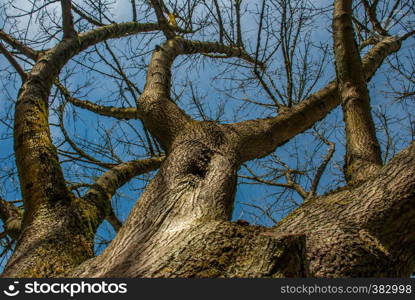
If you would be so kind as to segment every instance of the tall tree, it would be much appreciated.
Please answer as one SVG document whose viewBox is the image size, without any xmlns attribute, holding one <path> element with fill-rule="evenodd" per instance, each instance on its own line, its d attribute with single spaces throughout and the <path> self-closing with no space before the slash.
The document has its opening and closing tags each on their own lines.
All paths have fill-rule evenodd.
<svg viewBox="0 0 415 300">
<path fill-rule="evenodd" d="M 109 1 L 34 1 L 28 11 L 10 2 L 2 6 L 3 28 L 0 32 L 0 51 L 8 65 L 2 68 L 3 78 L 22 84 L 4 114 L 5 142 L 9 132 L 13 137 L 15 168 L 18 174 L 20 199 L 0 199 L 0 217 L 3 222 L 2 246 L 11 253 L 3 272 L 3 277 L 282 277 L 408 276 L 415 268 L 415 220 L 415 146 L 413 142 L 389 160 L 390 141 L 384 150 L 376 135 L 377 124 L 373 116 L 368 84 L 386 60 L 391 68 L 406 74 L 396 57 L 408 50 L 403 45 L 413 37 L 414 1 L 367 1 L 337 0 L 331 5 L 317 7 L 312 1 L 264 0 L 256 3 L 245 1 L 131 1 L 132 21 L 122 22 Z M 303 200 L 282 220 L 260 207 L 276 224 L 270 227 L 232 221 L 239 172 L 240 178 L 296 192 Z M 316 126 L 340 105 L 344 123 L 344 186 L 323 194 L 318 193 L 319 184 L 335 152 L 334 144 Z M 277 157 L 275 151 L 310 129 L 315 131 L 317 139 L 331 148 L 319 166 L 308 172 L 294 169 Z M 216 119 L 208 112 L 203 90 L 191 76 L 205 61 L 222 62 L 217 67 L 231 84 L 227 87 L 224 79 L 218 87 L 228 99 L 238 98 L 245 104 L 237 110 L 233 122 L 229 112 L 218 104 Z M 152 176 L 123 223 L 114 207 L 113 197 L 129 182 L 138 189 L 136 177 L 156 170 Z M 116 120 L 111 129 L 97 121 L 97 133 L 77 139 L 70 137 L 77 132 L 68 126 L 67 106 L 72 110 L 74 125 L 91 122 L 90 115 Z M 107 220 L 118 233 L 100 254 L 94 252 L 98 227 Z M 286 171 L 275 170 L 273 180 L 255 173 L 265 170 L 249 162 L 268 157 L 274 158 Z M 328 13 L 332 21 L 331 36 L 333 52 L 314 31 Z M 322 87 L 324 69 L 334 65 L 336 77 Z M 243 112 L 250 104 L 264 109 L 265 117 Z M 116 97 L 111 106 L 85 97 Z M 305 174 L 311 178 L 307 189 L 297 179 Z M 383 114 L 385 135 L 389 138 L 388 116 Z M 298 158 L 307 152 L 291 144 Z M 93 92 L 95 80 L 101 80 L 100 87 Z M 182 65 L 187 65 L 190 76 L 186 77 Z M 399 90 L 408 98 L 412 92 Z M 12 167 L 7 179 L 13 177 Z"/>
</svg>

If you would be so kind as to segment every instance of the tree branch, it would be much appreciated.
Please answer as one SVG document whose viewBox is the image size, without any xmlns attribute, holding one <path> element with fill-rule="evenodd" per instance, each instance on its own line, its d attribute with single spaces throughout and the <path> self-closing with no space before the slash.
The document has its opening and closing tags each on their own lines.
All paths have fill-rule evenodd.
<svg viewBox="0 0 415 300">
<path fill-rule="evenodd" d="M 136 34 L 141 33 L 154 31 L 160 29 L 158 24 L 150 23 L 144 23 L 129 22 L 125 23 L 115 23 L 93 29 L 89 31 L 78 34 L 77 38 L 67 39 L 59 43 L 54 47 L 46 51 L 42 57 L 40 57 L 40 62 L 49 64 L 49 68 L 43 68 L 43 71 L 48 74 L 40 74 L 38 75 L 43 76 L 49 80 L 53 81 L 65 64 L 73 57 L 82 51 L 92 46 L 104 41 L 115 38 L 119 38 Z"/>
<path fill-rule="evenodd" d="M 213 4 L 214 4 L 217 15 L 217 22 L 219 29 L 219 42 L 222 43 L 223 43 L 223 38 L 224 40 L 225 32 L 222 17 L 220 10 L 220 8 L 217 0 L 213 0 Z M 213 16 L 213 13 L 212 14 Z"/>
<path fill-rule="evenodd" d="M 118 119 L 139 119 L 140 117 L 139 113 L 136 108 L 120 108 L 109 106 L 104 106 L 93 103 L 87 100 L 82 100 L 72 97 L 68 90 L 56 79 L 55 84 L 59 89 L 64 96 L 67 101 L 76 106 L 90 111 L 103 116 L 112 117 Z"/>
<path fill-rule="evenodd" d="M 378 1 L 373 1 L 375 2 L 371 5 L 369 4 L 367 0 L 362 0 L 362 2 L 365 8 L 366 12 L 373 27 L 376 32 L 383 36 L 387 36 L 389 35 L 387 31 L 382 27 L 380 23 L 377 19 L 376 14 L 376 9 Z"/>
<path fill-rule="evenodd" d="M 77 38 L 65 39 L 49 50 L 41 52 L 27 79 L 20 90 L 15 112 L 14 145 L 16 160 L 25 207 L 30 217 L 36 214 L 36 210 L 41 204 L 53 202 L 66 203 L 72 196 L 67 187 L 57 153 L 56 148 L 52 143 L 48 120 L 48 98 L 51 88 L 63 66 L 75 55 L 93 45 L 108 39 L 117 38 L 142 32 L 154 31 L 159 28 L 158 24 L 140 24 L 133 22 L 118 24 L 112 24 L 79 34 Z"/>
<path fill-rule="evenodd" d="M 72 5 L 72 10 L 78 14 L 81 18 L 85 19 L 85 20 L 93 25 L 98 26 L 98 27 L 105 26 L 105 24 L 100 22 L 97 20 L 89 16 L 85 13 L 79 8 L 76 5 Z"/>
<path fill-rule="evenodd" d="M 323 174 L 325 170 L 335 151 L 335 144 L 326 139 L 324 136 L 318 134 L 319 138 L 326 144 L 329 146 L 329 150 L 320 166 L 319 166 L 312 182 L 310 190 L 307 198 L 314 197 L 316 194 L 317 190 L 321 177 Z"/>
<path fill-rule="evenodd" d="M 238 147 L 240 154 L 240 163 L 257 158 L 263 157 L 274 151 L 276 147 L 280 146 L 288 141 L 293 137 L 309 128 L 316 122 L 322 119 L 341 102 L 337 92 L 337 85 L 334 80 L 325 87 L 310 96 L 302 102 L 294 106 L 289 110 L 275 117 L 264 119 L 251 120 L 227 125 L 234 130 L 238 137 Z M 383 61 L 389 54 L 394 53 L 400 49 L 401 43 L 400 39 L 393 37 L 386 37 L 369 50 L 362 60 L 363 72 L 366 80 L 370 80 Z"/>
<path fill-rule="evenodd" d="M 17 240 L 20 234 L 22 220 L 23 210 L 15 206 L 11 203 L 0 198 L 0 218 L 3 222 L 5 231 L 12 239 Z"/>
<path fill-rule="evenodd" d="M 294 181 L 291 175 L 293 173 L 299 172 L 298 171 L 290 169 L 289 167 L 284 164 L 287 170 L 284 173 L 287 183 L 282 183 L 276 182 L 272 180 L 268 180 L 264 179 L 260 176 L 256 175 L 255 172 L 245 165 L 245 167 L 252 176 L 250 176 L 238 175 L 238 177 L 255 181 L 272 186 L 280 187 L 285 188 L 291 189 L 295 191 L 304 199 L 308 198 L 309 193 L 306 192 L 303 187 Z"/>
<path fill-rule="evenodd" d="M 241 48 L 243 49 L 244 48 L 242 36 L 241 21 L 241 4 L 242 0 L 236 0 L 234 6 L 235 4 L 236 20 L 236 24 L 237 38 L 236 45 Z"/>
<path fill-rule="evenodd" d="M 20 76 L 23 83 L 26 80 L 27 76 L 27 75 L 20 65 L 19 64 L 14 58 L 12 54 L 0 43 L 0 51 L 6 58 L 9 62 L 14 68 Z"/>
<path fill-rule="evenodd" d="M 122 223 L 117 217 L 115 214 L 113 209 L 111 209 L 110 213 L 106 218 L 108 222 L 109 222 L 116 232 L 118 232 L 120 228 L 121 228 L 123 224 Z"/>
<path fill-rule="evenodd" d="M 80 157 L 82 157 L 91 163 L 104 168 L 109 168 L 113 167 L 114 164 L 109 163 L 105 163 L 96 159 L 88 154 L 78 147 L 74 141 L 70 138 L 65 128 L 63 119 L 65 104 L 67 103 L 63 103 L 58 109 L 58 112 L 59 126 L 65 139 L 65 140 Z"/>
<path fill-rule="evenodd" d="M 153 8 L 155 12 L 160 28 L 163 32 L 167 39 L 173 39 L 175 35 L 174 31 L 169 25 L 163 13 L 163 8 L 165 8 L 165 6 L 163 2 L 163 0 L 150 0 L 151 5 Z"/>
<path fill-rule="evenodd" d="M 32 59 L 35 60 L 38 58 L 38 52 L 25 45 L 16 39 L 11 36 L 7 34 L 1 29 L 0 30 L 0 39 L 2 40 L 23 54 Z"/>
<path fill-rule="evenodd" d="M 171 75 L 171 67 L 177 55 L 203 53 L 219 53 L 228 55 L 230 57 L 238 57 L 252 63 L 258 63 L 240 48 L 231 47 L 216 43 L 187 40 L 178 36 L 173 39 L 170 39 L 160 46 L 157 46 L 153 54 L 148 68 L 145 87 L 143 93 L 137 101 L 137 106 L 145 126 L 158 140 L 167 153 L 176 135 L 190 124 L 191 118 L 170 99 Z"/>
<path fill-rule="evenodd" d="M 137 22 L 137 13 L 136 2 L 135 0 L 131 0 L 131 6 L 133 18 L 134 23 L 135 22 Z"/>
<path fill-rule="evenodd" d="M 61 0 L 62 17 L 63 37 L 65 39 L 70 39 L 76 37 L 77 34 L 74 27 L 72 12 L 72 5 L 71 0 Z"/>
<path fill-rule="evenodd" d="M 117 190 L 133 178 L 141 174 L 143 174 L 159 168 L 165 157 L 155 157 L 153 158 L 139 160 L 135 160 L 119 164 L 110 169 L 97 179 L 95 182 L 82 198 L 87 201 L 92 201 L 98 207 L 110 200 Z M 110 214 L 107 211 L 107 216 Z"/>
<path fill-rule="evenodd" d="M 5 223 L 6 223 L 8 219 L 13 217 L 17 217 L 21 216 L 21 214 L 18 208 L 14 205 L 8 201 L 5 200 L 0 197 L 0 219 Z"/>
<path fill-rule="evenodd" d="M 212 53 L 216 53 L 228 55 L 226 56 L 230 58 L 232 57 L 241 59 L 245 61 L 254 65 L 257 65 L 262 68 L 266 66 L 260 61 L 259 61 L 250 55 L 243 49 L 239 47 L 233 47 L 224 45 L 224 44 L 213 42 L 196 41 L 188 40 L 178 37 L 182 44 L 184 48 L 181 54 Z"/>
<path fill-rule="evenodd" d="M 371 114 L 370 101 L 358 48 L 354 36 L 352 21 L 352 0 L 335 0 L 333 16 L 333 30 L 334 48 L 336 63 L 336 71 L 338 82 L 339 93 L 341 98 L 346 130 L 346 143 L 345 174 L 346 179 L 349 183 L 361 181 L 375 172 L 382 164 L 381 153 L 379 144 L 376 135 L 374 123 Z"/>
</svg>

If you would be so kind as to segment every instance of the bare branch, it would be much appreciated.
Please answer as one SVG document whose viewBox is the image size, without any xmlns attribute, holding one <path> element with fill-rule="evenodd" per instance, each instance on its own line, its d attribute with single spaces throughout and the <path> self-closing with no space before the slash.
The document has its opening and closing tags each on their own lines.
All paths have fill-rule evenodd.
<svg viewBox="0 0 415 300">
<path fill-rule="evenodd" d="M 124 80 L 131 95 L 134 99 L 135 101 L 138 97 L 137 93 L 138 94 L 139 94 L 143 93 L 128 79 L 128 77 L 125 72 L 124 72 L 120 62 L 116 55 L 112 50 L 107 41 L 105 41 L 104 44 L 107 51 L 108 51 L 112 58 L 115 63 L 116 67 L 115 67 L 111 64 L 108 63 L 114 71 L 116 71 L 122 78 Z M 101 55 L 97 52 L 99 56 L 103 59 L 105 59 L 105 57 Z"/>
<path fill-rule="evenodd" d="M 175 35 L 174 30 L 169 26 L 168 22 L 164 16 L 163 11 L 164 10 L 166 10 L 163 0 L 150 0 L 152 6 L 155 12 L 160 27 L 167 39 L 173 39 Z M 167 13 L 169 13 L 168 10 Z"/>
<path fill-rule="evenodd" d="M 76 37 L 77 34 L 74 27 L 72 12 L 72 5 L 71 0 L 61 0 L 62 18 L 63 33 L 63 37 L 64 39 L 68 39 Z"/>
<path fill-rule="evenodd" d="M 149 32 L 159 30 L 159 25 L 152 23 L 144 23 L 144 24 L 133 22 L 128 22 L 126 23 L 116 23 L 96 28 L 92 30 L 78 34 L 78 39 L 68 39 L 60 43 L 45 53 L 47 60 L 53 67 L 54 72 L 50 72 L 47 68 L 42 70 L 48 70 L 48 74 L 43 76 L 52 80 L 56 77 L 64 65 L 73 57 L 82 51 L 92 46 L 107 40 L 115 38 L 119 38 L 145 32 Z"/>
<path fill-rule="evenodd" d="M 225 34 L 225 32 L 222 17 L 220 10 L 219 4 L 217 0 L 213 0 L 213 1 L 215 8 L 217 16 L 217 21 L 219 28 L 219 41 L 221 44 L 225 41 L 223 41 Z"/>
<path fill-rule="evenodd" d="M 384 28 L 387 29 L 388 29 L 389 26 L 391 21 L 393 20 L 393 16 L 395 15 L 397 8 L 398 10 L 399 5 L 401 2 L 401 0 L 395 0 L 395 3 L 388 16 L 384 22 Z"/>
<path fill-rule="evenodd" d="M 0 30 L 0 39 L 2 40 L 23 54 L 32 59 L 35 60 L 38 58 L 38 52 L 25 45 L 19 41 L 7 34 L 1 29 Z"/>
<path fill-rule="evenodd" d="M 115 214 L 113 209 L 111 209 L 110 213 L 106 218 L 108 222 L 109 222 L 116 232 L 118 232 L 121 227 L 122 227 L 122 223 L 117 217 Z"/>
<path fill-rule="evenodd" d="M 100 22 L 97 20 L 88 15 L 75 5 L 72 5 L 72 10 L 77 13 L 80 17 L 84 19 L 93 25 L 101 27 L 101 26 L 105 26 L 105 24 Z"/>
<path fill-rule="evenodd" d="M 378 170 L 382 163 L 380 147 L 376 136 L 374 124 L 371 114 L 369 94 L 366 85 L 366 80 L 362 66 L 358 49 L 354 36 L 352 24 L 352 0 L 337 0 L 335 3 L 333 17 L 333 28 L 334 48 L 336 63 L 336 70 L 346 129 L 346 142 L 345 175 L 348 182 L 357 182 L 366 178 Z"/>
<path fill-rule="evenodd" d="M 340 104 L 340 99 L 337 92 L 337 85 L 335 81 L 331 81 L 327 86 L 313 94 L 303 101 L 281 114 L 272 118 L 252 120 L 226 125 L 231 127 L 238 134 L 239 138 L 240 163 L 256 158 L 260 158 L 265 156 L 272 152 L 276 147 L 281 145 L 288 141 L 293 137 L 309 128 L 316 122 L 322 119 L 333 109 Z M 387 37 L 372 47 L 362 60 L 363 72 L 366 80 L 370 80 L 383 61 L 389 54 L 394 53 L 400 49 L 401 42 L 398 38 L 392 37 Z"/>
<path fill-rule="evenodd" d="M 75 142 L 70 138 L 65 128 L 63 118 L 65 104 L 61 105 L 58 109 L 59 126 L 61 130 L 66 142 L 74 149 L 79 156 L 84 158 L 89 162 L 104 168 L 109 168 L 113 166 L 113 164 L 107 163 L 105 163 L 96 159 L 88 154 L 77 146 Z"/>
<path fill-rule="evenodd" d="M 82 100 L 72 97 L 68 90 L 58 81 L 56 79 L 55 84 L 59 89 L 64 96 L 67 101 L 76 106 L 104 116 L 111 117 L 118 119 L 139 119 L 140 117 L 139 113 L 136 108 L 120 108 L 109 106 L 104 106 L 93 103 L 87 100 Z"/>
<path fill-rule="evenodd" d="M 242 48 L 236 47 L 232 47 L 224 45 L 220 43 L 199 41 L 194 41 L 188 40 L 178 37 L 175 38 L 181 42 L 184 48 L 181 54 L 211 53 L 218 53 L 227 55 L 227 57 L 232 57 L 239 58 L 251 64 L 261 66 L 259 67 L 264 68 L 264 64 L 262 62 L 258 61 L 253 57 L 246 52 Z"/>
<path fill-rule="evenodd" d="M 285 174 L 286 179 L 288 184 L 291 185 L 294 190 L 304 199 L 306 199 L 308 195 L 308 193 L 304 190 L 302 186 L 295 182 L 291 175 L 293 172 L 293 170 L 289 169 L 288 169 Z"/>
<path fill-rule="evenodd" d="M 335 144 L 326 139 L 325 137 L 319 134 L 317 134 L 320 139 L 326 144 L 329 146 L 329 150 L 320 166 L 319 166 L 312 182 L 310 190 L 307 198 L 315 196 L 317 191 L 318 186 L 321 178 L 325 170 L 335 151 Z"/>
<path fill-rule="evenodd" d="M 135 0 L 131 0 L 131 4 L 133 19 L 134 22 L 137 22 L 137 13 L 136 2 Z"/>
<path fill-rule="evenodd" d="M 27 76 L 27 75 L 20 65 L 19 64 L 14 58 L 12 54 L 0 43 L 0 51 L 6 58 L 9 62 L 14 68 L 20 76 L 23 83 L 26 80 Z"/>
<path fill-rule="evenodd" d="M 287 107 L 285 105 L 280 103 L 277 99 L 272 92 L 270 88 L 265 81 L 259 71 L 258 72 L 257 68 L 254 69 L 254 73 L 259 82 L 273 102 L 277 108 L 278 111 L 284 110 L 283 109 Z M 284 99 L 281 97 L 283 96 L 279 94 L 279 91 L 277 91 L 277 92 L 280 97 L 280 99 Z"/>
<path fill-rule="evenodd" d="M 222 58 L 236 57 L 253 64 L 263 66 L 263 63 L 257 61 L 242 49 L 235 47 L 230 47 L 219 43 L 188 40 L 178 36 L 159 46 L 158 46 L 153 54 L 152 60 L 155 64 L 150 64 L 147 77 L 146 87 L 153 87 L 157 86 L 157 93 L 161 95 L 168 96 L 171 83 L 171 78 L 170 69 L 173 62 L 178 55 L 189 54 L 200 54 L 217 53 L 227 55 Z M 158 74 L 162 76 L 153 76 Z"/>
<path fill-rule="evenodd" d="M 5 231 L 12 239 L 17 240 L 20 234 L 23 211 L 11 203 L 0 198 L 0 218 L 3 222 Z"/>
<path fill-rule="evenodd" d="M 5 223 L 8 219 L 13 217 L 17 217 L 21 215 L 19 209 L 14 205 L 10 202 L 5 200 L 0 197 L 0 219 Z"/>
<path fill-rule="evenodd" d="M 382 27 L 380 23 L 377 19 L 376 13 L 376 9 L 378 1 L 374 1 L 371 6 L 367 0 L 362 0 L 362 2 L 365 8 L 366 12 L 373 27 L 376 32 L 383 36 L 387 36 L 389 35 L 387 31 Z"/>
<path fill-rule="evenodd" d="M 241 48 L 243 49 L 244 47 L 242 38 L 241 19 L 241 6 L 242 0 L 235 0 L 236 21 L 237 40 L 236 45 Z"/>
<path fill-rule="evenodd" d="M 43 52 L 32 69 L 20 92 L 16 105 L 15 120 L 16 124 L 26 124 L 26 126 L 14 126 L 14 146 L 16 161 L 24 202 L 29 212 L 35 214 L 41 203 L 47 203 L 51 201 L 66 201 L 71 195 L 67 188 L 59 158 L 51 139 L 48 116 L 48 98 L 51 88 L 64 65 L 75 55 L 91 46 L 111 38 L 117 38 L 142 32 L 147 32 L 159 29 L 158 24 L 138 24 L 134 22 L 115 24 L 97 28 L 87 32 L 79 34 L 77 38 L 65 39 L 52 48 Z M 28 159 L 27 153 L 32 153 Z M 53 181 L 53 188 L 50 187 Z"/>
<path fill-rule="evenodd" d="M 191 119 L 186 113 L 170 100 L 171 74 L 171 67 L 177 55 L 203 53 L 218 53 L 227 55 L 230 57 L 237 57 L 253 63 L 258 63 L 243 50 L 239 48 L 231 47 L 217 43 L 187 40 L 177 35 L 174 39 L 170 39 L 160 46 L 157 46 L 152 56 L 148 69 L 145 88 L 143 93 L 137 101 L 137 106 L 145 126 L 157 139 L 167 152 L 175 136 L 188 125 Z"/>
<path fill-rule="evenodd" d="M 265 209 L 258 205 L 257 205 L 250 203 L 243 202 L 239 202 L 240 204 L 255 208 L 259 210 L 266 216 L 275 224 L 279 223 L 278 222 L 272 215 L 272 213 L 268 210 L 270 209 Z"/>
<path fill-rule="evenodd" d="M 296 173 L 299 171 L 290 169 L 289 167 L 285 165 L 286 169 L 284 173 L 287 183 L 282 183 L 264 179 L 260 176 L 256 175 L 253 171 L 253 170 L 246 166 L 245 167 L 251 175 L 252 176 L 249 176 L 239 175 L 240 178 L 248 179 L 272 186 L 286 188 L 291 189 L 295 191 L 304 199 L 308 198 L 308 193 L 306 192 L 302 186 L 295 182 L 291 175 L 292 173 Z"/>
<path fill-rule="evenodd" d="M 408 32 L 400 37 L 401 42 L 402 41 L 408 39 L 410 37 L 415 35 L 415 30 Z"/>
</svg>

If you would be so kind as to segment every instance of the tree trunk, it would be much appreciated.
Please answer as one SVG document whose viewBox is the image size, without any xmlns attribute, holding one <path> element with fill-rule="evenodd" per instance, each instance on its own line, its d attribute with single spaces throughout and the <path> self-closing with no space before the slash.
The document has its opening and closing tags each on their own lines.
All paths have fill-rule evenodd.
<svg viewBox="0 0 415 300">
<path fill-rule="evenodd" d="M 14 277 L 34 277 L 55 276 L 93 256 L 93 241 L 96 230 L 99 224 L 97 216 L 102 213 L 89 203 L 83 203 L 69 192 L 66 186 L 54 146 L 51 140 L 48 121 L 48 91 L 52 83 L 50 78 L 43 76 L 45 72 L 45 66 L 41 63 L 34 68 L 20 92 L 19 98 L 16 104 L 15 123 L 15 141 L 16 163 L 19 167 L 19 177 L 22 184 L 22 191 L 25 207 L 22 227 L 16 248 L 7 266 L 3 276 Z"/>
<path fill-rule="evenodd" d="M 98 257 L 90 260 L 66 275 L 80 277 L 302 277 L 308 276 L 327 277 L 395 277 L 408 276 L 415 266 L 415 260 L 412 255 L 415 245 L 415 239 L 409 234 L 414 222 L 413 204 L 415 185 L 412 178 L 415 171 L 415 142 L 395 158 L 374 177 L 359 186 L 340 189 L 329 194 L 308 201 L 284 219 L 273 229 L 229 222 L 229 209 L 232 205 L 236 166 L 233 152 L 227 146 L 222 127 L 211 123 L 195 123 L 195 127 L 179 138 L 157 175 L 139 200 L 126 223 L 110 246 Z M 397 236 L 393 233 L 404 228 L 409 233 Z M 397 202 L 402 205 L 402 209 L 396 209 Z M 206 132 L 217 132 L 213 136 Z"/>
<path fill-rule="evenodd" d="M 305 272 L 302 251 L 304 250 L 302 238 L 295 236 L 281 240 L 263 235 L 267 228 L 238 225 L 230 222 L 236 181 L 236 154 L 230 146 L 225 127 L 209 122 L 192 122 L 184 132 L 175 139 L 171 151 L 157 174 L 145 191 L 123 227 L 113 242 L 100 256 L 85 263 L 69 275 L 73 276 L 112 277 L 130 276 L 135 277 L 227 277 L 240 276 L 244 277 L 275 276 L 303 276 Z M 282 258 L 290 255 L 295 252 L 293 263 L 281 269 L 276 268 Z"/>
<path fill-rule="evenodd" d="M 414 211 L 415 185 L 414 179 L 415 169 L 415 142 L 399 154 L 373 177 L 357 187 L 345 187 L 327 195 L 309 201 L 293 212 L 280 222 L 275 228 L 277 232 L 305 233 L 307 242 L 307 258 L 311 275 L 319 277 L 408 277 L 412 272 L 415 266 L 415 259 L 413 255 L 415 248 L 415 240 L 411 230 L 415 224 Z"/>
</svg>

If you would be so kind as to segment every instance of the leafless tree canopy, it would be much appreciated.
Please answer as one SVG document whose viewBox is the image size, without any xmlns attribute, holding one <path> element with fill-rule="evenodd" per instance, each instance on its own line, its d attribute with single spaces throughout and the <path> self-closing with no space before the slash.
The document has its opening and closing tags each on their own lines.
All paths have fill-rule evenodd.
<svg viewBox="0 0 415 300">
<path fill-rule="evenodd" d="M 4 0 L 0 6 L 0 83 L 2 87 L 0 126 L 1 149 L 0 164 L 0 262 L 4 277 L 282 277 L 408 276 L 415 268 L 415 146 L 414 142 L 415 54 L 413 49 L 415 30 L 415 4 L 413 0 L 341 0 L 331 1 L 295 0 L 170 0 L 41 0 Z"/>
</svg>

